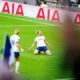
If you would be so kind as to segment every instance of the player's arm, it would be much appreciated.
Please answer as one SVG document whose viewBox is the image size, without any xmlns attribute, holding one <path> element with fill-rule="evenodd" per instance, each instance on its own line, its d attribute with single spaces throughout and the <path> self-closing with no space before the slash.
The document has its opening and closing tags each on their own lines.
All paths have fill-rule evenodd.
<svg viewBox="0 0 80 80">
<path fill-rule="evenodd" d="M 34 47 L 36 43 L 35 40 L 32 45 L 28 50 L 32 50 Z"/>
<path fill-rule="evenodd" d="M 44 40 L 47 45 L 52 48 L 53 47 L 46 39 Z"/>
<path fill-rule="evenodd" d="M 19 49 L 23 52 L 24 52 L 23 48 L 20 46 L 19 42 L 16 43 L 16 44 Z"/>
</svg>

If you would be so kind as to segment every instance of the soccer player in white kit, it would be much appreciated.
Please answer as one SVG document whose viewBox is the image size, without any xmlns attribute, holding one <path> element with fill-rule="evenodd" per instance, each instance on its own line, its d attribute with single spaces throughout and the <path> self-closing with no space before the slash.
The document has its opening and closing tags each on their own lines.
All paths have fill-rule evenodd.
<svg viewBox="0 0 80 80">
<path fill-rule="evenodd" d="M 51 53 L 48 49 L 46 45 L 47 43 L 51 48 L 52 46 L 46 41 L 45 36 L 42 36 L 42 32 L 39 30 L 36 31 L 37 36 L 34 41 L 32 45 L 28 50 L 31 50 L 35 45 L 36 43 L 37 45 L 37 47 L 35 51 L 34 50 L 34 54 L 40 54 L 41 51 L 45 52 L 47 56 L 48 55 L 51 55 Z"/>
<path fill-rule="evenodd" d="M 19 48 L 22 52 L 25 51 L 21 48 L 19 43 L 20 39 L 19 34 L 19 30 L 17 28 L 14 33 L 10 38 L 11 48 L 11 53 L 10 60 L 9 64 L 12 65 L 14 64 L 14 57 L 16 59 L 15 72 L 17 75 L 19 72 L 18 73 L 20 62 L 20 57 Z"/>
</svg>

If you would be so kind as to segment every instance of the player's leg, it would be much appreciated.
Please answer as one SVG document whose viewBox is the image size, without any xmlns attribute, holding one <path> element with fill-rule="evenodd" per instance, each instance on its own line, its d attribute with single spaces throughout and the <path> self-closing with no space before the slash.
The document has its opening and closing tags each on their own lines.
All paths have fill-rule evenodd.
<svg viewBox="0 0 80 80">
<path fill-rule="evenodd" d="M 35 55 L 39 54 L 41 50 L 41 47 L 37 47 L 35 51 L 34 52 Z"/>
<path fill-rule="evenodd" d="M 51 53 L 45 45 L 43 48 L 43 50 L 46 54 L 47 55 L 51 55 Z"/>
<path fill-rule="evenodd" d="M 36 49 L 34 52 L 35 55 L 39 54 L 39 50 Z"/>
<path fill-rule="evenodd" d="M 19 72 L 20 60 L 20 56 L 19 52 L 15 52 L 16 63 L 15 68 L 15 73 L 18 74 Z"/>
<path fill-rule="evenodd" d="M 48 50 L 45 51 L 46 55 L 51 55 L 51 52 Z"/>
</svg>

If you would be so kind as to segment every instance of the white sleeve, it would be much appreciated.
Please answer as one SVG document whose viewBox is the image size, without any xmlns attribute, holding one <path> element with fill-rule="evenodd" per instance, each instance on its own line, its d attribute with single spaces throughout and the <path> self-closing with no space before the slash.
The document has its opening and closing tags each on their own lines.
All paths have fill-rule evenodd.
<svg viewBox="0 0 80 80">
<path fill-rule="evenodd" d="M 44 35 L 43 37 L 44 41 L 46 39 Z"/>
<path fill-rule="evenodd" d="M 37 38 L 35 38 L 34 42 L 37 42 Z"/>
</svg>

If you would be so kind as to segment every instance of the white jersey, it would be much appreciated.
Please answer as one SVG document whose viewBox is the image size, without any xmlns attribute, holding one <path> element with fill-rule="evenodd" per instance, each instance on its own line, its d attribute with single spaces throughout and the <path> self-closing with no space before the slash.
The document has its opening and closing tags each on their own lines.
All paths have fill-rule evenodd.
<svg viewBox="0 0 80 80">
<path fill-rule="evenodd" d="M 35 42 L 37 43 L 37 47 L 41 47 L 46 46 L 45 41 L 45 37 L 43 36 L 39 36 L 35 38 Z"/>
<path fill-rule="evenodd" d="M 11 36 L 10 40 L 12 49 L 11 48 L 12 52 L 19 52 L 19 49 L 17 45 L 15 44 L 18 43 L 19 43 L 20 37 L 17 35 L 15 34 Z"/>
</svg>

